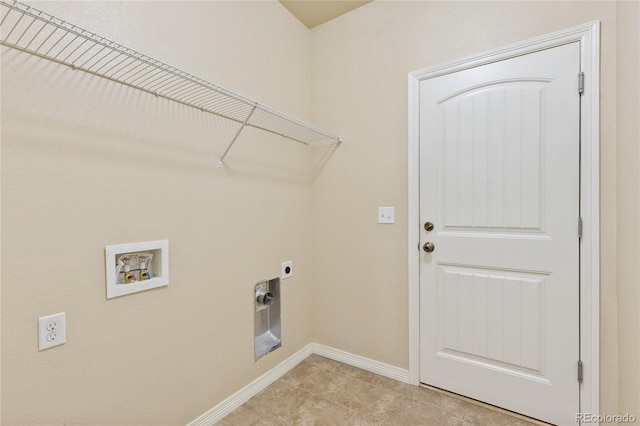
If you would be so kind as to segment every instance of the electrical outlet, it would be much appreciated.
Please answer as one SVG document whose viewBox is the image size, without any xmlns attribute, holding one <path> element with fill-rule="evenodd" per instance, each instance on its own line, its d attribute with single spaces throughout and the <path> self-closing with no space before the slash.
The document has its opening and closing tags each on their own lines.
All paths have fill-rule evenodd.
<svg viewBox="0 0 640 426">
<path fill-rule="evenodd" d="M 41 317 L 38 318 L 39 327 L 38 331 L 39 339 L 39 351 L 43 350 L 66 343 L 66 316 L 65 312 L 59 313 Z"/>
<path fill-rule="evenodd" d="M 284 279 L 291 277 L 293 274 L 293 263 L 292 261 L 282 262 L 282 269 L 281 278 Z"/>
</svg>

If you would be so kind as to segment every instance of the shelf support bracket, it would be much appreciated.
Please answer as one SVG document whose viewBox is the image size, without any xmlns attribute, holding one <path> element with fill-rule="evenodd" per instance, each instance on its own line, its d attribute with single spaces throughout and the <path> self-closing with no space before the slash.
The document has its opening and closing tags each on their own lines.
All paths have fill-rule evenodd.
<svg viewBox="0 0 640 426">
<path fill-rule="evenodd" d="M 228 146 L 220 158 L 218 164 L 219 169 L 224 167 L 224 159 L 233 145 L 236 141 L 242 131 L 246 126 L 253 114 L 258 104 L 254 104 L 250 112 L 246 118 Z"/>
</svg>

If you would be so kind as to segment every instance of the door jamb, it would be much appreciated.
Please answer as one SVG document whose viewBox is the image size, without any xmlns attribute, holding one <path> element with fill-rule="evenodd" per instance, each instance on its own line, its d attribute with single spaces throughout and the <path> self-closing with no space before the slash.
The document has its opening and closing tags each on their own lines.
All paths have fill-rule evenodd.
<svg viewBox="0 0 640 426">
<path fill-rule="evenodd" d="M 583 222 L 582 238 L 580 246 L 580 357 L 584 366 L 584 376 L 580 388 L 580 412 L 599 413 L 599 349 L 600 345 L 599 292 L 599 230 L 600 226 L 599 215 L 600 202 L 599 185 L 599 119 L 600 21 L 594 21 L 571 28 L 409 73 L 408 79 L 409 95 L 408 134 L 408 204 L 409 350 L 409 382 L 415 385 L 419 384 L 420 345 L 419 320 L 420 291 L 419 272 L 420 265 L 419 170 L 419 94 L 420 82 L 427 79 L 538 51 L 573 42 L 579 41 L 581 46 L 580 71 L 584 72 L 584 92 L 581 98 L 580 126 L 581 140 L 580 179 L 580 212 Z"/>
</svg>

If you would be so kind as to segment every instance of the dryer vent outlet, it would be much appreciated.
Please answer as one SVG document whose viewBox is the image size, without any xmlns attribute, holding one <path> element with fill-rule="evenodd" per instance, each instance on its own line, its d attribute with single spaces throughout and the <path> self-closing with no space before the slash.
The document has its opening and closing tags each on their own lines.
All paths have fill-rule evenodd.
<svg viewBox="0 0 640 426">
<path fill-rule="evenodd" d="M 255 310 L 254 315 L 254 358 L 256 361 L 281 346 L 281 335 L 280 278 L 273 278 L 275 279 L 260 282 L 255 285 L 253 294 Z"/>
</svg>

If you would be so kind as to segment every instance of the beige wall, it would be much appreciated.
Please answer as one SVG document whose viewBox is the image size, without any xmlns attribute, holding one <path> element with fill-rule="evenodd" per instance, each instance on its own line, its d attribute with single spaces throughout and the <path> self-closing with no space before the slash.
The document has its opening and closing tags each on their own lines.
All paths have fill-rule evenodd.
<svg viewBox="0 0 640 426">
<path fill-rule="evenodd" d="M 33 4 L 189 72 L 346 136 L 347 142 L 335 150 L 313 150 L 248 131 L 229 154 L 227 168 L 219 171 L 214 165 L 236 128 L 205 114 L 2 48 L 2 210 L 2 388 L 2 424 L 183 424 L 201 414 L 312 341 L 404 368 L 408 367 L 407 256 L 407 73 L 417 69 L 597 19 L 602 20 L 601 179 L 602 225 L 601 248 L 601 409 L 607 412 L 639 412 L 640 297 L 637 284 L 640 261 L 640 190 L 638 134 L 638 3 L 601 2 L 374 2 L 309 32 L 276 2 L 46 2 Z M 104 289 L 104 245 L 167 238 L 171 245 L 170 287 L 106 301 Z M 283 348 L 253 363 L 251 289 L 258 280 L 278 276 L 281 260 L 294 260 L 296 275 L 283 283 Z M 67 311 L 68 344 L 43 352 L 37 352 L 37 316 Z M 396 206 L 396 225 L 376 225 L 376 206 Z"/>
<path fill-rule="evenodd" d="M 310 215 L 309 151 L 300 145 L 250 131 L 242 135 L 227 157 L 227 169 L 217 169 L 217 160 L 238 127 L 197 111 L 9 49 L 2 50 L 2 425 L 99 424 L 186 424 L 311 342 Z M 310 109 L 309 31 L 276 2 L 56 2 L 32 4 L 192 73 L 307 120 Z M 170 282 L 169 287 L 109 300 L 105 298 L 104 245 L 168 238 L 170 245 Z M 279 276 L 281 261 L 294 260 L 295 276 L 283 282 L 283 347 L 257 362 L 253 360 L 253 287 L 259 280 Z M 40 353 L 37 346 L 37 317 L 63 311 L 67 312 L 67 344 Z"/>
<path fill-rule="evenodd" d="M 407 240 L 407 74 L 412 71 L 468 55 L 595 20 L 602 20 L 601 57 L 601 322 L 601 412 L 640 414 L 638 391 L 638 310 L 638 256 L 639 250 L 638 169 L 638 4 L 609 2 L 426 2 L 376 1 L 312 31 L 312 89 L 313 117 L 316 124 L 343 131 L 348 142 L 336 152 L 313 184 L 314 221 L 314 338 L 317 342 L 408 369 Z M 376 206 L 396 206 L 396 225 L 377 225 Z"/>
<path fill-rule="evenodd" d="M 616 116 L 617 136 L 617 188 L 618 194 L 617 217 L 618 321 L 619 333 L 619 364 L 621 372 L 620 376 L 619 407 L 620 412 L 638 412 L 640 407 L 640 278 L 640 198 L 637 194 L 640 189 L 640 63 L 640 2 L 634 1 L 617 2 L 616 18 L 617 22 Z"/>
</svg>

